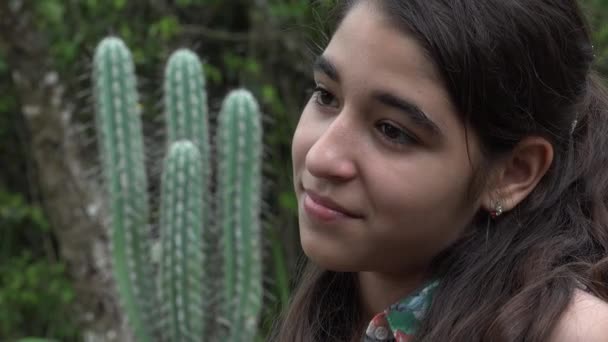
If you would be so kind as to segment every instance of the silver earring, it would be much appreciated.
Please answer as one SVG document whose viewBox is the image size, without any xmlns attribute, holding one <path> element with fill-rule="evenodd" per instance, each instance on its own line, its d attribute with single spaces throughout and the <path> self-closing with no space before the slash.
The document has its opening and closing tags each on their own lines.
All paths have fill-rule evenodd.
<svg viewBox="0 0 608 342">
<path fill-rule="evenodd" d="M 496 201 L 494 208 L 490 213 L 490 216 L 494 219 L 503 214 L 503 207 L 501 201 Z"/>
</svg>

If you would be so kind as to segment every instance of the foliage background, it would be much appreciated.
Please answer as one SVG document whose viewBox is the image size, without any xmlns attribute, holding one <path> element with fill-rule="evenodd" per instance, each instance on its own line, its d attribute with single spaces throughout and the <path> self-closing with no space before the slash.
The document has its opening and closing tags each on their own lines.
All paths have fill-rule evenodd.
<svg viewBox="0 0 608 342">
<path fill-rule="evenodd" d="M 47 101 L 31 94 L 44 94 L 37 82 L 62 87 L 56 104 L 70 113 L 70 138 L 79 143 L 77 156 L 86 166 L 84 176 L 95 182 L 99 177 L 96 165 L 91 102 L 88 73 L 94 46 L 103 37 L 112 33 L 124 39 L 134 53 L 139 82 L 151 170 L 155 168 L 163 145 L 161 97 L 163 65 L 171 52 L 180 47 L 191 47 L 204 59 L 211 109 L 217 113 L 223 96 L 228 90 L 241 86 L 249 88 L 261 102 L 266 118 L 266 172 L 272 180 L 266 195 L 267 229 L 268 308 L 262 330 L 263 334 L 280 308 L 286 304 L 290 289 L 290 275 L 295 274 L 299 252 L 296 223 L 296 203 L 292 193 L 290 147 L 291 135 L 311 84 L 310 62 L 327 41 L 326 35 L 332 1 L 286 0 L 160 0 L 138 1 L 116 0 L 41 0 L 35 1 L 5 0 L 0 8 L 0 169 L 0 341 L 13 340 L 29 336 L 37 336 L 69 341 L 84 339 L 86 329 L 93 329 L 96 318 L 110 313 L 98 303 L 94 307 L 82 298 L 87 291 L 80 282 L 79 266 L 69 257 L 79 251 L 70 251 L 68 241 L 63 232 L 70 223 L 55 218 L 44 186 L 45 168 L 40 165 L 38 152 L 41 126 L 32 123 L 31 106 L 38 100 L 44 116 Z M 593 27 L 597 69 L 608 76 L 608 0 L 582 0 Z M 31 82 L 21 82 L 29 70 Z"/>
</svg>

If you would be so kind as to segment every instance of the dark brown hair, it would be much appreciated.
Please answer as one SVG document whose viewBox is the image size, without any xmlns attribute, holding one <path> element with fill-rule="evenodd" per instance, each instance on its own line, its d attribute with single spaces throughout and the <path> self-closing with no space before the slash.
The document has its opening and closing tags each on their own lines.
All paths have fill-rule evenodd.
<svg viewBox="0 0 608 342">
<path fill-rule="evenodd" d="M 454 103 L 463 117 L 480 139 L 486 166 L 509 152 L 526 136 L 543 136 L 554 146 L 554 161 L 534 191 L 512 211 L 503 215 L 488 228 L 487 214 L 478 213 L 463 237 L 434 259 L 434 271 L 441 281 L 430 309 L 417 336 L 416 341 L 543 341 L 548 338 L 577 288 L 583 288 L 608 301 L 608 92 L 592 69 L 594 54 L 587 25 L 576 0 L 374 0 L 374 4 L 405 34 L 415 37 L 435 64 Z M 309 263 L 301 277 L 298 289 L 273 338 L 279 341 L 348 341 L 359 337 L 366 322 L 360 322 L 355 274 L 323 270 Z M 344 17 L 352 7 L 365 0 L 343 2 L 339 10 Z M 480 180 L 489 171 L 480 169 Z"/>
</svg>

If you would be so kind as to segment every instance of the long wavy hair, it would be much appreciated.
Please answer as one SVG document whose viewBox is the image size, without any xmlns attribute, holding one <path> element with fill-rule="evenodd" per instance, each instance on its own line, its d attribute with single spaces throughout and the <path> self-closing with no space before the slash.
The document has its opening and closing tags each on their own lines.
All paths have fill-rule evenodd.
<svg viewBox="0 0 608 342">
<path fill-rule="evenodd" d="M 477 171 L 478 180 L 485 180 L 493 161 L 511 152 L 515 145 L 525 137 L 533 135 L 546 138 L 554 148 L 554 162 L 533 192 L 513 210 L 490 222 L 487 214 L 480 211 L 461 238 L 433 260 L 433 272 L 442 280 L 430 308 L 416 337 L 416 341 L 488 341 L 499 342 L 522 341 L 543 341 L 548 338 L 577 288 L 583 288 L 599 298 L 608 299 L 608 92 L 592 68 L 594 54 L 588 26 L 576 0 L 374 0 L 375 4 L 394 26 L 416 39 L 434 63 L 463 121 L 469 124 L 480 139 L 484 163 Z M 299 280 L 297 289 L 288 308 L 277 325 L 272 340 L 293 342 L 359 340 L 367 322 L 361 322 L 360 305 L 357 300 L 356 274 L 327 271 L 308 262 Z M 337 25 L 359 1 L 341 1 Z M 481 184 L 471 184 L 471 194 L 477 195 Z"/>
</svg>

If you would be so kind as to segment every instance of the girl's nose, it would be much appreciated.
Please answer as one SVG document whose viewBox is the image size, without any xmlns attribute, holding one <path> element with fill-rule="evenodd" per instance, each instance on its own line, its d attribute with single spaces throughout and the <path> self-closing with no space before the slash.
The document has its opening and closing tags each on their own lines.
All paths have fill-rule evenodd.
<svg viewBox="0 0 608 342">
<path fill-rule="evenodd" d="M 357 147 L 354 135 L 354 129 L 349 126 L 349 121 L 342 115 L 337 117 L 329 124 L 325 128 L 323 132 L 321 132 L 316 141 L 309 150 L 306 156 L 305 163 L 306 169 L 314 176 L 318 178 L 332 179 L 339 181 L 347 181 L 355 177 L 357 170 L 355 159 L 361 151 L 356 151 Z"/>
</svg>

